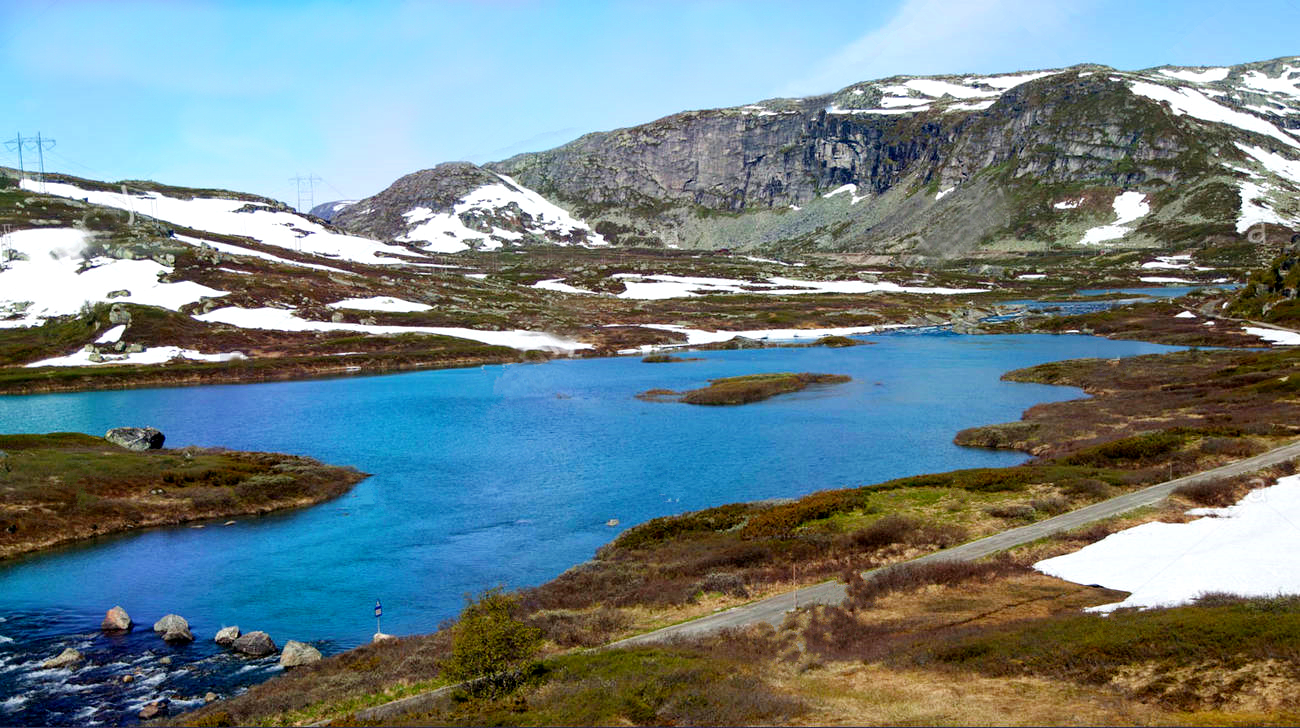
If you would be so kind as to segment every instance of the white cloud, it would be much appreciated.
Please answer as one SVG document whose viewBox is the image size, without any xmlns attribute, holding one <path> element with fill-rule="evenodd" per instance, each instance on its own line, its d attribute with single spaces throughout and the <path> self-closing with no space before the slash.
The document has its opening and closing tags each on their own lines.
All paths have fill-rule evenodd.
<svg viewBox="0 0 1300 728">
<path fill-rule="evenodd" d="M 1037 0 L 905 0 L 888 22 L 833 53 L 809 75 L 786 88 L 787 95 L 802 95 L 834 91 L 856 82 L 897 75 L 908 75 L 1026 70 L 1016 67 L 1027 51 L 1040 47 L 1046 52 L 1035 57 L 1059 58 L 1062 35 L 1068 32 L 1072 18 L 1087 13 L 1093 2 L 1084 0 L 1068 3 L 1054 3 Z M 1011 64 L 1004 68 L 994 64 Z"/>
</svg>

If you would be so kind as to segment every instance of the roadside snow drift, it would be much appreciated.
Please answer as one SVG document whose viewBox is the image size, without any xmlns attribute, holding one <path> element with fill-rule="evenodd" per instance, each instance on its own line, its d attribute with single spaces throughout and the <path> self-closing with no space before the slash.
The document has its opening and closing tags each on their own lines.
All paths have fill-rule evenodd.
<svg viewBox="0 0 1300 728">
<path fill-rule="evenodd" d="M 1092 611 L 1107 612 L 1124 607 L 1161 607 L 1185 604 L 1206 593 L 1221 592 L 1257 597 L 1300 593 L 1300 569 L 1296 569 L 1295 556 L 1300 546 L 1300 474 L 1279 479 L 1276 485 L 1251 492 L 1237 504 L 1226 508 L 1197 508 L 1187 513 L 1206 517 L 1184 524 L 1152 522 L 1119 532 L 1076 552 L 1038 562 L 1034 567 L 1045 574 L 1081 584 L 1096 584 L 1132 594 L 1121 602 L 1094 607 Z"/>
</svg>

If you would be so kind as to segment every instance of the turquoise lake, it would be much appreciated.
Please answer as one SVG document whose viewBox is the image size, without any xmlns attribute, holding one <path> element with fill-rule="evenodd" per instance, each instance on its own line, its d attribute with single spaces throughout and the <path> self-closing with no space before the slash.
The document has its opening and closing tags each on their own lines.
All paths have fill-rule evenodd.
<svg viewBox="0 0 1300 728">
<path fill-rule="evenodd" d="M 429 632 L 459 611 L 464 595 L 497 585 L 520 587 L 538 584 L 587 559 L 624 529 L 651 518 L 737 501 L 799 496 L 821 489 L 869 484 L 908 474 L 1021 463 L 1023 454 L 956 447 L 951 438 L 962 427 L 1015 420 L 1032 404 L 1084 396 L 1076 389 L 998 381 L 1010 369 L 1069 358 L 1126 356 L 1167 351 L 1174 347 L 1080 336 L 963 336 L 929 330 L 861 337 L 870 344 L 846 349 L 800 348 L 691 353 L 701 361 L 648 365 L 635 358 L 595 359 L 285 383 L 0 397 L 0 432 L 76 431 L 97 434 L 121 425 L 153 425 L 165 431 L 168 447 L 192 445 L 289 452 L 356 467 L 373 475 L 339 500 L 285 515 L 238 519 L 237 525 L 159 529 L 104 540 L 0 565 L 0 722 L 70 719 L 42 689 L 66 689 L 70 679 L 54 675 L 33 683 L 19 668 L 65 644 L 99 645 L 95 630 L 106 608 L 122 604 L 146 632 L 109 648 L 102 659 L 129 663 L 140 651 L 164 652 L 147 626 L 168 611 L 186 616 L 198 638 L 187 659 L 217 660 L 210 637 L 223 624 L 265 630 L 277 641 L 313 641 L 329 653 L 365 642 L 375 630 L 374 602 L 383 599 L 385 633 Z M 716 378 L 777 370 L 850 374 L 852 383 L 808 390 L 741 407 L 716 408 L 638 401 L 633 395 L 650 388 L 689 389 Z M 164 677 L 151 689 L 184 697 L 183 683 Z M 214 662 L 210 674 L 247 669 Z M 89 712 L 79 719 L 112 722 Z M 262 663 L 258 680 L 274 669 Z"/>
</svg>

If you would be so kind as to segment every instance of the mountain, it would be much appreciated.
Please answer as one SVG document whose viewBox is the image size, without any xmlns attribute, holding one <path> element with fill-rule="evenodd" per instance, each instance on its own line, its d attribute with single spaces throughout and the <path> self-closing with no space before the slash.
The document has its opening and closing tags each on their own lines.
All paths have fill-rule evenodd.
<svg viewBox="0 0 1300 728">
<path fill-rule="evenodd" d="M 344 229 L 387 239 L 408 239 L 422 209 L 465 216 L 478 214 L 462 197 L 477 185 L 525 188 L 568 210 L 607 242 L 620 245 L 750 249 L 769 252 L 858 252 L 904 256 L 902 260 L 1027 251 L 1094 251 L 1100 247 L 1234 246 L 1255 223 L 1295 227 L 1300 217 L 1300 57 L 1226 67 L 1163 67 L 1128 73 L 1097 65 L 999 75 L 899 76 L 853 85 L 829 95 L 764 101 L 739 107 L 683 112 L 640 126 L 588 135 L 550 151 L 525 154 L 477 168 L 462 162 L 416 173 L 348 210 L 336 220 Z M 490 222 L 467 226 L 488 234 Z"/>
<path fill-rule="evenodd" d="M 332 222 L 334 218 L 340 211 L 353 204 L 355 204 L 356 200 L 337 200 L 319 204 L 315 206 L 310 210 L 309 214 L 326 222 Z"/>
<path fill-rule="evenodd" d="M 536 193 L 503 174 L 495 173 L 466 162 L 452 162 L 405 176 L 379 194 L 341 209 L 333 220 L 344 229 L 378 239 L 402 241 L 432 252 L 453 253 L 472 249 L 488 251 L 510 246 L 541 244 L 602 246 L 608 244 L 587 225 Z"/>
</svg>

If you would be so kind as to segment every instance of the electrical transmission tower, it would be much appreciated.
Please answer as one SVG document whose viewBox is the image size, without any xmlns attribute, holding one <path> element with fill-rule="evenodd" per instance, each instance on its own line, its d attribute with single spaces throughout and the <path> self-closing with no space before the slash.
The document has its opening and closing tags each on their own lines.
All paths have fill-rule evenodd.
<svg viewBox="0 0 1300 728">
<path fill-rule="evenodd" d="M 37 151 L 39 163 L 39 180 L 42 192 L 45 192 L 45 173 L 42 152 L 54 148 L 56 141 L 52 139 L 43 139 L 39 131 L 35 137 L 23 137 L 20 132 L 13 140 L 5 141 L 6 149 L 18 152 L 20 171 L 20 180 L 26 177 L 22 153 L 24 148 L 30 151 Z"/>
<path fill-rule="evenodd" d="M 324 181 L 322 178 L 312 173 L 307 176 L 297 175 L 289 179 L 289 181 L 297 184 L 297 208 L 299 212 L 309 212 L 314 206 L 314 183 Z M 304 209 L 304 200 L 306 200 L 307 205 Z"/>
</svg>

